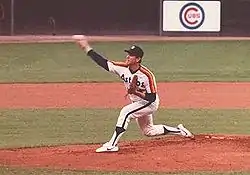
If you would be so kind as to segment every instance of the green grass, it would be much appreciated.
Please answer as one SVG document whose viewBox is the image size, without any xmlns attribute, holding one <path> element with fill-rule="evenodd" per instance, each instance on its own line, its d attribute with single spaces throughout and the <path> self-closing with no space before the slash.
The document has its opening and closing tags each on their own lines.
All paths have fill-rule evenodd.
<svg viewBox="0 0 250 175">
<path fill-rule="evenodd" d="M 250 53 L 250 41 L 234 41 L 184 42 L 170 41 L 172 42 L 137 42 L 145 49 L 145 56 L 143 63 L 154 71 L 158 81 L 250 81 L 250 61 L 249 57 Z M 120 81 L 117 77 L 105 72 L 91 61 L 78 46 L 73 43 L 60 43 L 52 44 L 38 43 L 36 44 L 0 44 L 0 82 L 75 82 L 98 81 Z M 133 44 L 128 42 L 102 42 L 98 43 L 92 43 L 94 48 L 102 54 L 112 60 L 123 60 L 125 56 L 123 50 Z"/>
<path fill-rule="evenodd" d="M 119 109 L 46 109 L 39 109 L 28 110 L 26 109 L 6 110 L 1 109 L 0 112 L 0 148 L 23 147 L 28 147 L 48 145 L 56 145 L 80 143 L 96 143 L 108 141 L 113 131 L 119 111 Z M 163 123 L 175 126 L 181 122 L 185 124 L 189 128 L 196 134 L 205 133 L 243 134 L 250 134 L 249 128 L 250 124 L 249 118 L 250 110 L 195 110 L 191 109 L 187 110 L 170 109 L 172 110 L 161 109 L 156 113 L 155 123 Z M 56 170 L 29 168 L 28 169 L 4 167 L 0 167 L 0 175 L 12 175 L 16 174 L 21 175 L 25 175 L 29 174 L 34 175 L 41 175 L 45 174 L 56 175 L 102 175 L 106 174 L 111 175 L 119 175 L 123 174 L 128 175 L 153 175 L 157 174 L 162 175 L 166 175 L 169 173 L 156 173 L 110 172 L 88 171 L 78 171 Z M 150 139 L 142 136 L 134 120 L 132 120 L 127 132 L 123 136 L 121 140 L 127 140 Z M 182 173 L 170 174 L 173 175 L 246 175 L 250 173 L 236 173 L 206 173 L 198 172 L 196 173 Z"/>
<path fill-rule="evenodd" d="M 37 169 L 26 169 L 16 168 L 0 167 L 0 174 L 3 175 L 17 175 L 15 174 L 22 175 L 66 175 L 249 175 L 249 173 L 240 172 L 220 173 L 207 173 L 203 172 L 197 173 L 143 173 L 123 172 L 106 172 L 86 171 L 73 171 L 61 170 L 57 170 Z"/>
<path fill-rule="evenodd" d="M 88 109 L 69 109 L 61 110 L 52 109 L 48 110 L 0 110 L 0 148 L 13 147 L 18 147 L 65 144 L 82 143 L 95 143 L 106 142 L 110 137 L 113 132 L 119 112 L 119 109 L 100 109 L 96 110 Z M 155 115 L 155 123 L 158 124 L 160 123 L 175 126 L 180 123 L 184 123 L 189 128 L 196 134 L 203 133 L 245 134 L 250 134 L 249 125 L 250 127 L 250 119 L 249 121 L 250 110 L 176 110 L 168 110 L 162 109 Z M 127 132 L 123 135 L 122 140 L 126 140 L 149 139 L 141 134 L 137 126 L 136 122 L 132 120 Z"/>
</svg>

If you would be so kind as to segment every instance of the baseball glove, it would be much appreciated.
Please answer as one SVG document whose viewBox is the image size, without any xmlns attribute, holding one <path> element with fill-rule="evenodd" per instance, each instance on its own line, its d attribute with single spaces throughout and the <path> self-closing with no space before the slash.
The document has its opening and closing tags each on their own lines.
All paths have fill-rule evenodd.
<svg viewBox="0 0 250 175">
<path fill-rule="evenodd" d="M 137 89 L 137 84 L 138 76 L 136 75 L 134 75 L 130 84 L 130 86 L 127 92 L 129 94 L 134 94 Z"/>
</svg>

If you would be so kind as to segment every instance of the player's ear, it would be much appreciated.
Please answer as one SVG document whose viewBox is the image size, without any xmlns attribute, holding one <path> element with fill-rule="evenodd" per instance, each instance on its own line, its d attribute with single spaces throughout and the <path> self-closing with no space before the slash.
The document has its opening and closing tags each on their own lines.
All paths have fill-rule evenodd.
<svg viewBox="0 0 250 175">
<path fill-rule="evenodd" d="M 137 62 L 137 63 L 141 63 L 141 58 L 139 57 L 136 58 Z"/>
</svg>

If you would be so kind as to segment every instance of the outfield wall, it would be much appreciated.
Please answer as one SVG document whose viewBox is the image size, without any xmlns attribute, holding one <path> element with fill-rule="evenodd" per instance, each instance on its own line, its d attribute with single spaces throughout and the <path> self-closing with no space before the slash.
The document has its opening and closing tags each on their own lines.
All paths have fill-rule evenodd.
<svg viewBox="0 0 250 175">
<path fill-rule="evenodd" d="M 88 35 L 94 35 L 113 34 L 118 35 L 139 34 L 151 34 L 155 35 L 159 34 L 160 6 L 160 0 L 124 0 L 120 1 L 114 0 L 107 0 L 103 1 L 93 0 L 76 0 L 72 1 L 66 0 L 59 1 L 43 0 L 15 0 L 15 34 L 53 34 L 62 35 L 76 33 L 84 33 Z M 250 14 L 250 0 L 221 0 L 222 10 L 222 27 L 219 36 L 250 36 L 250 22 L 249 18 Z M 11 17 L 10 7 L 11 5 L 11 0 L 0 0 L 0 7 L 5 7 L 3 16 L 3 9 L 0 8 L 0 35 L 10 35 Z"/>
</svg>

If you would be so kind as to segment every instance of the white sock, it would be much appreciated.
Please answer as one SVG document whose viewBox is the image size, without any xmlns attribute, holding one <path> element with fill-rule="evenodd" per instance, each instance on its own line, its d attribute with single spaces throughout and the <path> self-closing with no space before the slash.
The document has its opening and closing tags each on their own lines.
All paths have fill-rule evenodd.
<svg viewBox="0 0 250 175">
<path fill-rule="evenodd" d="M 126 130 L 124 128 L 120 127 L 116 127 L 115 131 L 114 132 L 112 137 L 109 142 L 112 146 L 116 146 L 119 140 Z"/>
</svg>

